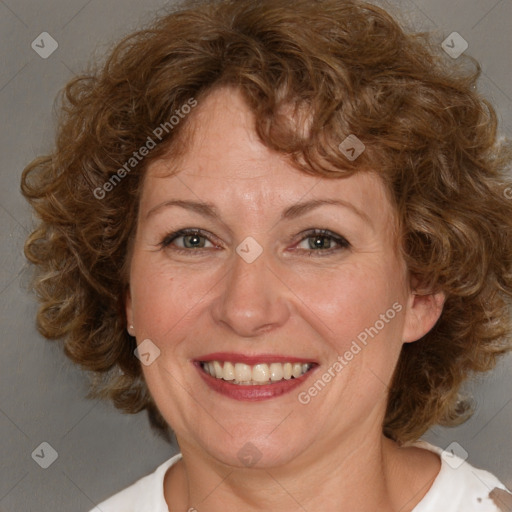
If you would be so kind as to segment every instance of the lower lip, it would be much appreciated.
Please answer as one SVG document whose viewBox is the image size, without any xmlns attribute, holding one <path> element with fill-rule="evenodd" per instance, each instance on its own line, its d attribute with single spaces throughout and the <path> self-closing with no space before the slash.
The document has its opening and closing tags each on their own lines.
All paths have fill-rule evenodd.
<svg viewBox="0 0 512 512">
<path fill-rule="evenodd" d="M 273 384 L 251 385 L 238 385 L 222 379 L 218 379 L 207 374 L 202 368 L 200 363 L 194 363 L 203 379 L 210 388 L 223 395 L 236 400 L 245 401 L 258 401 L 272 399 L 290 392 L 295 388 L 301 385 L 310 375 L 314 371 L 314 367 L 300 377 L 287 380 L 279 381 Z"/>
</svg>

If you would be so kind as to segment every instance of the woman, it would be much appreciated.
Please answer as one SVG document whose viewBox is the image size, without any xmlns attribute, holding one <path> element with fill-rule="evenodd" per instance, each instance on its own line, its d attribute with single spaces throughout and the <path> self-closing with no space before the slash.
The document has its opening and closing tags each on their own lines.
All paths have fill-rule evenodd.
<svg viewBox="0 0 512 512">
<path fill-rule="evenodd" d="M 417 440 L 431 425 L 462 423 L 471 413 L 457 392 L 471 372 L 491 370 L 499 356 L 511 350 L 512 242 L 512 204 L 505 196 L 505 172 L 512 158 L 510 146 L 496 142 L 496 112 L 473 89 L 479 73 L 446 62 L 422 36 L 406 34 L 384 10 L 358 1 L 202 1 L 181 9 L 119 43 L 101 69 L 68 83 L 56 151 L 33 162 L 24 172 L 21 189 L 42 220 L 25 245 L 27 257 L 39 267 L 35 286 L 42 302 L 37 321 L 43 336 L 63 339 L 66 355 L 95 374 L 90 396 L 111 398 L 117 407 L 131 413 L 146 409 L 153 425 L 168 436 L 171 427 L 181 452 L 138 482 L 97 506 L 98 511 L 274 510 L 505 511 L 511 496 L 496 476 L 467 464 L 461 457 Z"/>
</svg>

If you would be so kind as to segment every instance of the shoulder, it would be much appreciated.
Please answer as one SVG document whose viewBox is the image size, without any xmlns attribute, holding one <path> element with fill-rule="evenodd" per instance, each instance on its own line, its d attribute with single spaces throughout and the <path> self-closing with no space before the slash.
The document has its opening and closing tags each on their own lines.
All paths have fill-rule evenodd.
<svg viewBox="0 0 512 512">
<path fill-rule="evenodd" d="M 168 468 L 181 459 L 181 454 L 179 453 L 174 456 L 157 467 L 155 471 L 141 478 L 128 487 L 107 499 L 88 512 L 143 512 L 149 510 L 153 512 L 169 512 L 165 501 L 163 484 L 165 475 Z"/>
<path fill-rule="evenodd" d="M 422 500 L 418 503 L 412 512 L 429 512 L 435 510 L 442 510 L 446 512 L 499 512 L 511 510 L 512 502 L 512 494 L 496 476 L 485 470 L 476 468 L 450 450 L 445 450 L 422 441 L 414 444 L 415 446 L 435 452 L 441 457 L 441 469 L 431 487 Z"/>
</svg>

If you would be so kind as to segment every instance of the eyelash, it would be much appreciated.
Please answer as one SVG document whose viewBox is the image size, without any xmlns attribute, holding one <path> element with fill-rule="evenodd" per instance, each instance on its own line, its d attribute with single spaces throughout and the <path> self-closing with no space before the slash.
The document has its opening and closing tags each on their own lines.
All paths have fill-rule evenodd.
<svg viewBox="0 0 512 512">
<path fill-rule="evenodd" d="M 331 248 L 326 250 L 320 249 L 313 250 L 299 249 L 310 256 L 315 255 L 322 256 L 326 256 L 338 251 L 350 248 L 351 244 L 343 237 L 326 229 L 311 229 L 301 233 L 302 237 L 298 243 L 311 238 L 325 238 L 330 239 L 338 244 L 338 248 Z M 215 245 L 210 239 L 210 234 L 200 229 L 184 229 L 168 234 L 158 245 L 163 249 L 169 249 L 174 241 L 179 238 L 193 235 L 205 238 L 211 243 Z M 171 247 L 174 252 L 190 254 L 192 252 L 202 253 L 203 250 L 208 248 L 183 248 Z"/>
</svg>

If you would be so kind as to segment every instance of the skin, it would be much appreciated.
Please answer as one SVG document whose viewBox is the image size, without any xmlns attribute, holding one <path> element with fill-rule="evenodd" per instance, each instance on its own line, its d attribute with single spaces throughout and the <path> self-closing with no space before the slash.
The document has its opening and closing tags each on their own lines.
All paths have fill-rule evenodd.
<svg viewBox="0 0 512 512">
<path fill-rule="evenodd" d="M 126 302 L 127 323 L 133 324 L 138 343 L 149 338 L 162 352 L 150 366 L 143 366 L 144 376 L 157 406 L 175 433 L 184 458 L 167 472 L 163 486 L 170 511 L 222 511 L 291 510 L 411 511 L 426 493 L 440 469 L 440 457 L 417 447 L 399 447 L 381 434 L 387 391 L 403 343 L 415 342 L 431 329 L 442 311 L 443 295 L 415 295 L 404 263 L 395 250 L 394 212 L 382 181 L 375 173 L 363 172 L 336 180 L 305 175 L 290 165 L 284 156 L 264 147 L 253 129 L 253 116 L 238 91 L 223 88 L 210 93 L 191 115 L 186 151 L 177 161 L 171 157 L 150 163 L 145 178 L 130 269 L 130 286 Z M 313 376 L 291 393 L 260 402 L 240 402 L 216 393 L 203 382 L 192 360 L 217 350 L 252 355 L 265 353 L 291 355 L 320 363 Z M 297 393 L 306 390 L 346 351 L 359 333 L 371 326 L 396 302 L 404 307 L 306 406 L 298 402 Z M 279 219 L 284 209 L 299 202 L 325 198 L 341 199 L 352 206 L 322 205 L 294 219 Z M 204 248 L 183 249 L 192 237 L 179 238 L 165 248 L 158 246 L 166 236 L 182 228 L 200 228 L 212 235 L 199 239 Z M 219 210 L 214 219 L 178 206 L 160 206 L 171 199 L 210 202 Z M 310 249 L 316 238 L 304 231 L 325 228 L 349 240 L 348 249 L 328 239 L 322 249 Z M 250 235 L 264 250 L 254 262 L 248 263 L 235 252 L 238 245 Z M 238 452 L 249 441 L 261 452 L 259 461 L 248 469 L 238 458 Z"/>
</svg>

